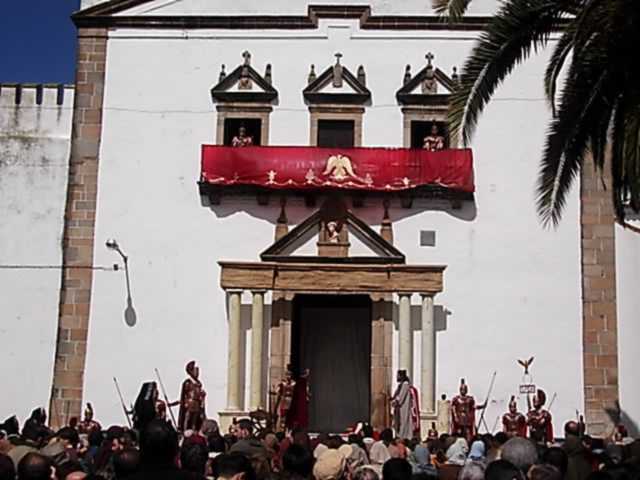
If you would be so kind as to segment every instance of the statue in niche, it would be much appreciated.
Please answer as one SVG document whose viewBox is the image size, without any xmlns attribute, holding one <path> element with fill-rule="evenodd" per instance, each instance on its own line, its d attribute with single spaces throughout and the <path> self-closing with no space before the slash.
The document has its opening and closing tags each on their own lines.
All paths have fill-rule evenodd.
<svg viewBox="0 0 640 480">
<path fill-rule="evenodd" d="M 329 221 L 326 225 L 326 241 L 329 243 L 339 243 L 340 239 L 340 234 L 337 221 Z"/>
<path fill-rule="evenodd" d="M 246 128 L 242 124 L 238 130 L 238 134 L 232 138 L 232 147 L 244 147 L 253 146 L 253 137 L 247 134 Z"/>
<path fill-rule="evenodd" d="M 439 151 L 445 149 L 445 138 L 440 134 L 439 127 L 434 120 L 431 127 L 430 134 L 424 138 L 423 145 L 423 149 L 430 151 Z"/>
<path fill-rule="evenodd" d="M 435 78 L 435 74 L 434 69 L 432 63 L 434 56 L 432 53 L 428 53 L 425 58 L 427 59 L 427 65 L 424 79 L 422 83 L 422 94 L 437 94 L 437 82 Z"/>
<path fill-rule="evenodd" d="M 239 81 L 238 82 L 238 90 L 252 90 L 252 81 L 250 77 L 249 70 L 250 63 L 251 59 L 251 55 L 248 51 L 244 51 L 242 55 L 244 59 L 244 61 L 241 72 Z"/>
</svg>

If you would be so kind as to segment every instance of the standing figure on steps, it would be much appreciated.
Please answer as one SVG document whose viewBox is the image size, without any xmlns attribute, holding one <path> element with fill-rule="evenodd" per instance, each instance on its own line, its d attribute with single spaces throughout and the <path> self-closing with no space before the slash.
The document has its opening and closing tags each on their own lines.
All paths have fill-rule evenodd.
<svg viewBox="0 0 640 480">
<path fill-rule="evenodd" d="M 529 438 L 535 442 L 540 444 L 544 444 L 553 442 L 554 438 L 553 434 L 552 417 L 549 411 L 544 409 L 543 407 L 546 402 L 546 395 L 544 391 L 538 388 L 537 392 L 533 398 L 533 408 L 530 407 L 527 417 L 527 425 L 529 429 Z"/>
<path fill-rule="evenodd" d="M 196 365 L 196 361 L 190 361 L 186 366 L 185 370 L 189 377 L 183 382 L 179 401 L 172 404 L 179 404 L 179 408 L 178 429 L 182 432 L 189 430 L 198 430 L 206 418 L 204 405 L 206 393 L 199 379 L 199 369 Z"/>
<path fill-rule="evenodd" d="M 240 126 L 238 130 L 238 134 L 232 138 L 232 147 L 244 147 L 253 146 L 253 137 L 247 134 L 245 126 Z"/>
<path fill-rule="evenodd" d="M 276 431 L 284 431 L 287 416 L 292 404 L 294 390 L 296 383 L 293 377 L 291 366 L 288 364 L 285 376 L 279 383 L 276 388 L 275 394 L 276 392 L 275 416 L 277 416 Z"/>
<path fill-rule="evenodd" d="M 442 394 L 440 399 L 437 403 L 437 432 L 444 433 L 448 434 L 451 430 L 451 401 L 447 399 L 446 394 Z"/>
<path fill-rule="evenodd" d="M 454 397 L 451 404 L 452 412 L 452 434 L 457 436 L 464 437 L 469 443 L 476 434 L 475 415 L 476 409 L 482 409 L 485 405 L 476 405 L 474 397 L 468 394 L 468 387 L 464 379 L 461 379 L 459 391 L 459 395 Z"/>
<path fill-rule="evenodd" d="M 411 392 L 411 383 L 406 370 L 398 370 L 397 375 L 397 379 L 398 385 L 391 401 L 393 409 L 393 426 L 397 437 L 401 439 L 412 439 L 414 434 L 414 424 L 412 412 L 413 408 L 413 396 Z"/>
<path fill-rule="evenodd" d="M 503 431 L 510 437 L 526 437 L 526 424 L 527 424 L 525 416 L 517 410 L 517 403 L 514 395 L 512 396 L 509 405 L 509 411 L 503 415 L 502 419 L 503 427 Z"/>
</svg>

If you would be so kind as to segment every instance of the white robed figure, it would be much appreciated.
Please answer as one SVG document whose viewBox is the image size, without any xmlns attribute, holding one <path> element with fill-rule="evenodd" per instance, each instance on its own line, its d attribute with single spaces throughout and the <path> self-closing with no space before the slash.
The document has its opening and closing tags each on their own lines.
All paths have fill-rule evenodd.
<svg viewBox="0 0 640 480">
<path fill-rule="evenodd" d="M 393 424 L 396 436 L 402 439 L 413 439 L 414 429 L 412 417 L 412 405 L 411 384 L 408 376 L 406 370 L 398 370 L 397 375 L 397 379 L 398 385 L 392 398 L 393 416 Z"/>
</svg>

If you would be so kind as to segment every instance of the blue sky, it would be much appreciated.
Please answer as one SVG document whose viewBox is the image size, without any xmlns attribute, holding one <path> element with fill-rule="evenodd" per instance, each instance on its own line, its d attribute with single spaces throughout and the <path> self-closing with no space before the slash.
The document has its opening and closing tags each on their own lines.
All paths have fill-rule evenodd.
<svg viewBox="0 0 640 480">
<path fill-rule="evenodd" d="M 69 17 L 71 13 L 79 8 L 79 0 L 4 0 L 2 4 L 2 14 L 0 18 L 0 43 L 2 50 L 0 57 L 0 82 L 41 83 L 73 83 L 74 79 L 76 41 L 75 36 L 75 28 Z"/>
</svg>

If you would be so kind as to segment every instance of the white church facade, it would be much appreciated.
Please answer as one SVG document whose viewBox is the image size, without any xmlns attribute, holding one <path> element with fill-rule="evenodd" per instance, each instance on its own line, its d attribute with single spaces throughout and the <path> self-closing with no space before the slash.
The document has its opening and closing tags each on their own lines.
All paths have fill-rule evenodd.
<svg viewBox="0 0 640 480">
<path fill-rule="evenodd" d="M 424 423 L 434 420 L 440 395 L 454 396 L 463 377 L 478 402 L 485 400 L 493 373 L 497 372 L 485 416 L 490 431 L 514 394 L 526 411 L 521 360 L 533 356 L 532 382 L 547 392 L 558 433 L 566 420 L 584 412 L 591 434 L 605 434 L 608 422 L 603 408 L 618 400 L 629 417 L 640 421 L 640 388 L 632 373 L 639 356 L 636 285 L 640 262 L 638 238 L 614 225 L 607 192 L 589 168 L 582 172 L 557 229 L 544 229 L 536 216 L 534 198 L 538 162 L 550 113 L 543 94 L 544 51 L 513 73 L 490 104 L 468 149 L 449 143 L 445 105 L 466 57 L 493 8 L 493 2 L 479 2 L 469 18 L 458 24 L 442 23 L 422 1 L 317 1 L 93 0 L 72 18 L 78 27 L 78 65 L 74 90 L 45 88 L 45 101 L 36 102 L 41 87 L 3 85 L 0 94 L 1 185 L 6 223 L 2 228 L 1 264 L 26 267 L 0 270 L 6 326 L 0 333 L 10 364 L 25 365 L 28 388 L 17 380 L 0 402 L 0 415 L 27 414 L 33 406 L 48 404 L 52 421 L 60 425 L 80 413 L 82 402 L 91 401 L 103 425 L 125 421 L 112 379 L 116 377 L 127 401 L 134 399 L 141 383 L 161 372 L 171 400 L 176 400 L 187 361 L 197 360 L 207 394 L 207 415 L 227 424 L 233 418 L 273 404 L 272 391 L 288 365 L 310 370 L 312 430 L 338 430 L 363 419 L 379 426 L 387 425 L 396 369 L 406 369 L 419 390 Z M 446 148 L 435 153 L 424 149 L 425 138 L 437 131 Z M 104 243 L 114 238 L 127 257 L 126 272 L 121 257 Z M 26 167 L 53 154 L 55 161 Z"/>
</svg>

